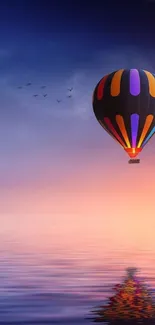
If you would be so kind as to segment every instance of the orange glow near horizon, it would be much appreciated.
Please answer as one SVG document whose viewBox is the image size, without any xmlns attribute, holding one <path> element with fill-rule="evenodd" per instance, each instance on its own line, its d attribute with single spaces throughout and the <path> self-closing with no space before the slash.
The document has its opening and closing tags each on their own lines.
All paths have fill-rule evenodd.
<svg viewBox="0 0 155 325">
<path fill-rule="evenodd" d="M 154 166 L 150 164 L 149 171 L 145 163 L 145 161 L 136 168 L 131 168 L 124 159 L 122 170 L 119 166 L 119 162 L 114 164 L 109 165 L 108 160 L 103 163 L 103 159 L 99 159 L 95 161 L 95 156 L 89 163 L 82 167 L 76 168 L 70 173 L 70 178 L 66 177 L 62 178 L 54 184 L 50 179 L 44 177 L 30 186 L 13 189 L 4 189 L 0 191 L 1 227 L 0 234 L 7 237 L 13 236 L 23 242 L 41 247 L 47 246 L 50 247 L 70 247 L 74 250 L 86 247 L 91 250 L 92 245 L 102 252 L 107 249 L 112 249 L 118 246 L 122 245 L 127 248 L 135 246 L 141 248 L 152 247 L 155 251 L 155 245 L 154 230 L 155 226 L 154 209 L 154 202 L 155 184 L 151 176 L 154 170 Z M 114 153 L 112 160 L 117 160 Z"/>
</svg>

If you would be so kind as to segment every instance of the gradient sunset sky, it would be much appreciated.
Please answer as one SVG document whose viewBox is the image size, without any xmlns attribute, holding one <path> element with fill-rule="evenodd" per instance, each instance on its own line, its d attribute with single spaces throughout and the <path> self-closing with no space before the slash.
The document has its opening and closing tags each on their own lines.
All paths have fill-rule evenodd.
<svg viewBox="0 0 155 325">
<path fill-rule="evenodd" d="M 155 136 L 141 154 L 141 165 L 128 165 L 128 156 L 105 132 L 96 120 L 92 108 L 92 95 L 95 85 L 106 73 L 123 68 L 142 68 L 155 73 L 155 48 L 154 41 L 155 19 L 155 2 L 132 0 L 129 5 L 124 0 L 124 7 L 120 1 L 99 2 L 86 3 L 78 1 L 34 1 L 24 0 L 14 1 L 10 0 L 0 4 L 0 195 L 0 232 L 1 238 L 40 245 L 58 246 L 77 248 L 96 244 L 101 250 L 107 245 L 111 248 L 121 245 L 128 247 L 150 247 L 155 250 Z M 67 98 L 67 88 L 73 86 L 73 98 Z M 31 86 L 17 89 L 29 82 L 33 82 Z M 41 90 L 41 85 L 47 85 L 46 91 Z M 43 92 L 48 93 L 47 99 L 42 96 Z M 41 94 L 37 99 L 32 96 L 37 93 Z M 61 103 L 57 103 L 56 99 L 62 99 Z"/>
</svg>

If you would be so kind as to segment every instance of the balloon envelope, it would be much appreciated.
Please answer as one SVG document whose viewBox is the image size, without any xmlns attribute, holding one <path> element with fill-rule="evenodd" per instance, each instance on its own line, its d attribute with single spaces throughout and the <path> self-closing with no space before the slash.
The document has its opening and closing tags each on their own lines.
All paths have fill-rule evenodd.
<svg viewBox="0 0 155 325">
<path fill-rule="evenodd" d="M 145 70 L 130 69 L 130 70 L 121 69 L 103 77 L 97 85 L 94 91 L 93 98 L 93 107 L 95 115 L 100 124 L 125 150 L 131 158 L 136 157 L 151 138 L 155 132 L 155 75 Z"/>
</svg>

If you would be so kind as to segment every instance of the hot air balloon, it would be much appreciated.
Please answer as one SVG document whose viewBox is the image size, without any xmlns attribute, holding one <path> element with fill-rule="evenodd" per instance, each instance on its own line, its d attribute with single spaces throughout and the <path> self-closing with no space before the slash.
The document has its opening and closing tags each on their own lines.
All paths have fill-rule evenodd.
<svg viewBox="0 0 155 325">
<path fill-rule="evenodd" d="M 131 69 L 129 70 L 121 69 L 104 76 L 97 85 L 94 91 L 93 98 L 93 110 L 98 121 L 101 125 L 122 147 L 130 157 L 129 163 L 141 162 L 139 159 L 134 159 L 143 149 L 155 132 L 155 75 L 145 70 Z"/>
</svg>

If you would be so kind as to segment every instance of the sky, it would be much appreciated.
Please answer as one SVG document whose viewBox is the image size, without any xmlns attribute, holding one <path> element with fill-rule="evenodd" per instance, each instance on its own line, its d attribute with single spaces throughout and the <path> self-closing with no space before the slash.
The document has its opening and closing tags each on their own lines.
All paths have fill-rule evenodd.
<svg viewBox="0 0 155 325">
<path fill-rule="evenodd" d="M 76 248 L 93 245 L 102 248 L 124 245 L 128 247 L 150 247 L 155 250 L 154 227 L 154 206 L 155 176 L 154 172 L 155 150 L 155 139 L 153 138 L 141 154 L 141 164 L 137 166 L 128 165 L 128 156 L 102 129 L 95 118 L 92 107 L 92 93 L 99 80 L 107 73 L 122 68 L 140 68 L 155 72 L 155 54 L 154 37 L 155 23 L 154 19 L 155 3 L 151 1 L 131 1 L 129 4 L 111 1 L 106 3 L 96 2 L 88 5 L 79 1 L 49 1 L 21 0 L 19 1 L 6 1 L 0 4 L 0 195 L 0 236 L 5 239 L 35 244 L 40 247 L 44 245 L 70 247 Z M 73 98 L 67 97 L 69 87 L 73 87 Z M 45 91 L 48 95 L 45 99 L 42 95 Z M 46 91 L 40 88 L 46 84 Z M 25 86 L 30 81 L 32 86 Z M 63 100 L 58 105 L 57 99 Z M 39 93 L 37 98 L 32 96 Z M 17 88 L 23 86 L 22 90 Z"/>
</svg>

